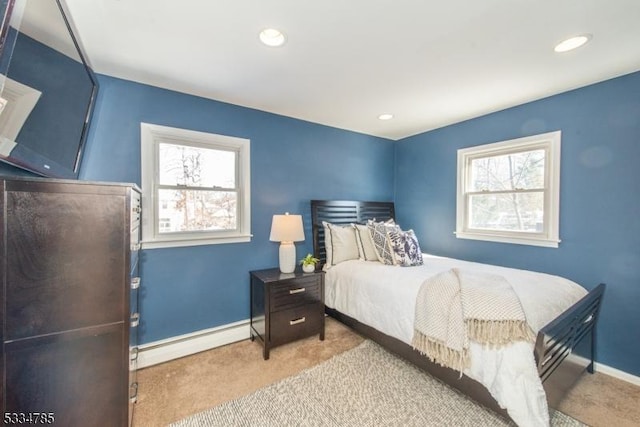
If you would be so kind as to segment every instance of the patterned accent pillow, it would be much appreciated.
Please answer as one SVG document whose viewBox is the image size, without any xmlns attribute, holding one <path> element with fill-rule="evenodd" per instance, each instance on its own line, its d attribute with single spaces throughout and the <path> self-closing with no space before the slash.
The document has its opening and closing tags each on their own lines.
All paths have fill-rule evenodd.
<svg viewBox="0 0 640 427">
<path fill-rule="evenodd" d="M 367 224 L 379 261 L 386 265 L 394 265 L 392 250 L 387 234 L 387 230 L 400 230 L 399 226 L 395 225 L 396 224 L 391 220 L 387 222 L 382 222 L 368 221 Z"/>
<path fill-rule="evenodd" d="M 394 263 L 401 266 L 414 266 L 423 265 L 423 259 L 418 240 L 413 230 L 403 231 L 399 229 L 395 230 L 391 229 L 386 232 L 391 246 L 392 255 Z"/>
<path fill-rule="evenodd" d="M 358 247 L 360 259 L 368 261 L 379 261 L 377 253 L 372 240 L 371 235 L 368 229 L 367 225 L 357 224 L 351 224 L 355 229 Z"/>
</svg>

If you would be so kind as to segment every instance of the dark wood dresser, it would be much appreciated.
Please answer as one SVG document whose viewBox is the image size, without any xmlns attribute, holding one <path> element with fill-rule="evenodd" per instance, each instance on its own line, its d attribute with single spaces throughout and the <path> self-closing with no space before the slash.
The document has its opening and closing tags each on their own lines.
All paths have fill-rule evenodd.
<svg viewBox="0 0 640 427">
<path fill-rule="evenodd" d="M 32 418 L 34 413 L 47 413 L 47 422 L 62 426 L 128 426 L 138 389 L 135 377 L 138 313 L 138 253 L 140 241 L 140 193 L 134 186 L 57 180 L 12 178 L 0 180 L 0 218 L 2 226 L 0 242 L 2 289 L 0 313 L 2 384 L 0 399 L 4 416 Z M 42 420 L 35 424 L 51 424 Z"/>
<path fill-rule="evenodd" d="M 265 360 L 269 359 L 270 348 L 319 333 L 320 340 L 324 340 L 324 272 L 304 273 L 298 270 L 293 273 L 281 273 L 278 268 L 250 272 L 251 322 L 250 332 L 252 341 L 257 337 L 263 344 L 263 356 Z"/>
</svg>

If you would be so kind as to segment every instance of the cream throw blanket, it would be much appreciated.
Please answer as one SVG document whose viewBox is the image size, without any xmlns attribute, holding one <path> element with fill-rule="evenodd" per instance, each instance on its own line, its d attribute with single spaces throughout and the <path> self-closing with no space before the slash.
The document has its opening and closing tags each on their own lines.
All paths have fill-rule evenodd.
<svg viewBox="0 0 640 427">
<path fill-rule="evenodd" d="M 527 323 L 520 301 L 510 284 L 501 276 L 481 272 L 463 271 L 455 268 L 427 279 L 421 286 L 416 301 L 414 331 L 412 342 L 413 347 L 436 363 L 462 372 L 471 365 L 468 351 L 469 339 L 488 346 L 502 346 L 515 341 L 535 341 L 535 335 Z"/>
</svg>

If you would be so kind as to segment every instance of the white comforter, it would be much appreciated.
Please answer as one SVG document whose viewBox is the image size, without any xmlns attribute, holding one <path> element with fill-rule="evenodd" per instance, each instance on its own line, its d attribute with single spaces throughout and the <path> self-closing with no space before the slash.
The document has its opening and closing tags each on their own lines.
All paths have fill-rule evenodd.
<svg viewBox="0 0 640 427">
<path fill-rule="evenodd" d="M 453 268 L 488 272 L 501 275 L 508 280 L 519 297 L 531 328 L 536 332 L 585 295 L 587 291 L 576 283 L 560 277 L 546 274 L 469 262 L 424 254 L 424 266 L 414 267 L 403 267 L 387 266 L 377 262 L 359 261 L 346 261 L 330 268 L 325 275 L 325 304 L 409 345 L 413 334 L 415 303 L 420 286 L 426 278 Z M 499 349 L 490 349 L 471 342 L 470 350 L 472 365 L 464 374 L 482 383 L 519 426 L 549 426 L 549 417 L 545 394 L 536 369 L 533 353 L 533 344 L 518 342 Z"/>
</svg>

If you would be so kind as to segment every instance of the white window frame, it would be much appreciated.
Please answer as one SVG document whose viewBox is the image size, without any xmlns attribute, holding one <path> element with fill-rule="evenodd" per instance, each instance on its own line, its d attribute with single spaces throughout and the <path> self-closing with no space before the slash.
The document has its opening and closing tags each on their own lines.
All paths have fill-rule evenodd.
<svg viewBox="0 0 640 427">
<path fill-rule="evenodd" d="M 229 243 L 249 242 L 251 238 L 250 175 L 250 140 L 241 138 L 145 123 L 141 123 L 141 174 L 142 196 L 142 247 L 147 249 Z M 157 196 L 159 188 L 159 175 L 158 171 L 159 159 L 159 143 L 179 144 L 182 142 L 187 146 L 198 146 L 214 149 L 231 150 L 237 152 L 238 208 L 238 229 L 234 230 L 205 231 L 162 234 L 158 233 L 158 209 Z"/>
<path fill-rule="evenodd" d="M 557 248 L 560 242 L 559 233 L 560 175 L 561 131 L 547 133 L 461 149 L 457 150 L 457 193 L 456 226 L 455 234 L 457 238 Z M 543 148 L 546 152 L 545 166 L 544 205 L 544 223 L 543 230 L 539 233 L 477 229 L 473 229 L 468 226 L 468 205 L 470 178 L 471 173 L 470 166 L 472 160 L 485 157 L 490 157 Z"/>
</svg>

